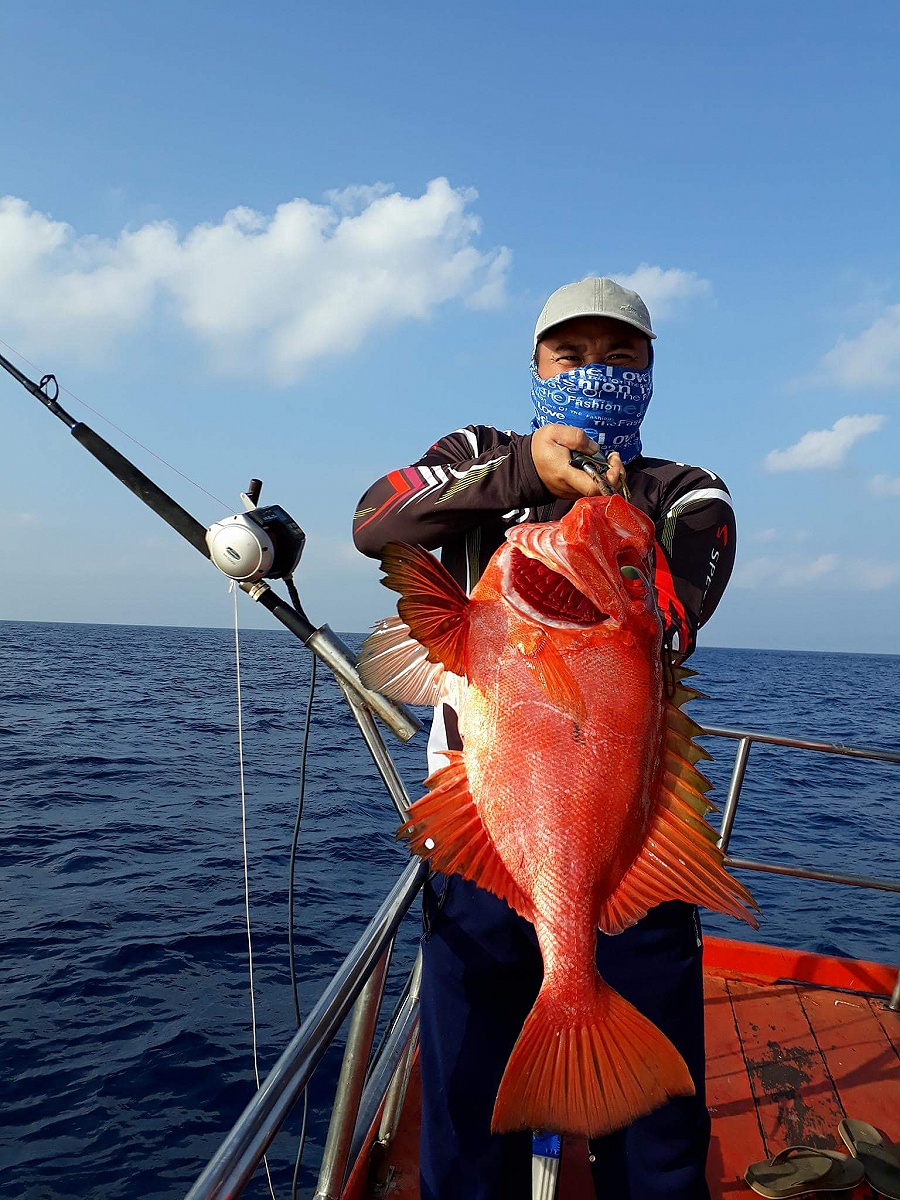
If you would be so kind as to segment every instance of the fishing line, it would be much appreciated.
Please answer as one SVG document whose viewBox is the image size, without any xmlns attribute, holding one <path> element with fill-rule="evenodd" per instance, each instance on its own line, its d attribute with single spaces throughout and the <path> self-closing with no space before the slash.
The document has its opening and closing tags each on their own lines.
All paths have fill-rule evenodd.
<svg viewBox="0 0 900 1200">
<path fill-rule="evenodd" d="M 247 937 L 253 1065 L 257 1091 L 261 1088 L 258 1064 L 257 1023 L 255 1002 L 252 940 L 250 914 L 249 877 L 249 865 L 247 839 L 246 798 L 244 768 L 242 707 L 238 605 L 238 588 L 232 580 L 228 588 L 233 597 L 236 677 L 237 717 L 240 791 L 245 913 Z M 267 1157 L 263 1159 L 271 1197 L 276 1199 Z"/>
<path fill-rule="evenodd" d="M 67 388 L 56 381 L 56 385 L 59 390 L 65 393 L 85 408 L 181 478 L 213 500 L 224 509 L 228 508 L 227 504 L 208 490 L 137 439 L 98 410 L 83 400 Z M 0 344 L 38 373 L 40 368 L 23 354 L 0 338 Z"/>
<path fill-rule="evenodd" d="M 294 937 L 294 892 L 296 857 L 304 807 L 309 739 L 317 673 L 317 658 L 313 655 L 303 734 L 301 754 L 298 804 L 290 854 L 288 896 L 288 936 L 291 985 L 297 1028 L 301 1026 L 302 1021 L 295 964 Z M 303 1089 L 303 1110 L 300 1137 L 291 1189 L 291 1200 L 297 1200 L 299 1177 L 306 1142 L 308 1115 L 308 1088 Z M 287 584 L 293 600 L 293 581 L 288 579 Z"/>
</svg>

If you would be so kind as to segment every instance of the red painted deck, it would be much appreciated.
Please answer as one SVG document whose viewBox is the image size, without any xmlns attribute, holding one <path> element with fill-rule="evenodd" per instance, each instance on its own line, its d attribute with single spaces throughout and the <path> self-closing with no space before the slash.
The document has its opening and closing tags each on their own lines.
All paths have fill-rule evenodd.
<svg viewBox="0 0 900 1200">
<path fill-rule="evenodd" d="M 742 1177 L 748 1163 L 768 1157 L 789 1145 L 802 1144 L 844 1150 L 836 1129 L 844 1115 L 872 1123 L 894 1142 L 900 1143 L 900 1015 L 886 1009 L 897 968 L 709 938 L 704 954 L 708 1102 L 713 1122 L 708 1174 L 713 1200 L 752 1196 Z M 418 1200 L 416 1153 L 419 1096 L 418 1073 L 414 1072 L 398 1137 L 388 1163 L 380 1164 L 380 1188 L 366 1192 L 363 1167 L 353 1173 L 344 1200 L 360 1200 L 364 1196 L 385 1196 L 401 1200 Z M 563 1155 L 558 1200 L 585 1200 L 591 1196 L 586 1143 L 567 1138 Z M 868 1194 L 862 1186 L 847 1198 L 861 1200 Z"/>
</svg>

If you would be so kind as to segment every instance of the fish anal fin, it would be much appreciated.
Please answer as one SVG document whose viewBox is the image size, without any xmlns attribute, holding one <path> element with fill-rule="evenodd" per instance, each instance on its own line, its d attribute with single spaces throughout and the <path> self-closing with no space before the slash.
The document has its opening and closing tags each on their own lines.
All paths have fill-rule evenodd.
<svg viewBox="0 0 900 1200">
<path fill-rule="evenodd" d="M 441 684 L 445 671 L 441 664 L 430 662 L 426 649 L 412 636 L 408 626 L 397 616 L 380 621 L 363 642 L 359 660 L 359 674 L 366 687 L 406 704 L 434 705 L 438 703 Z"/>
<path fill-rule="evenodd" d="M 461 751 L 443 751 L 449 761 L 425 780 L 430 792 L 410 807 L 407 821 L 400 827 L 397 836 L 407 841 L 414 853 L 430 861 L 435 869 L 445 873 L 456 873 L 506 901 L 517 913 L 529 920 L 533 919 L 532 905 L 510 874 L 493 845 L 472 797 Z"/>
<path fill-rule="evenodd" d="M 514 1047 L 499 1087 L 492 1120 L 493 1133 L 536 1128 L 591 1137 L 606 1135 L 661 1106 L 672 1096 L 693 1095 L 695 1090 L 686 1065 L 670 1041 L 645 1017 L 599 978 L 589 1008 L 574 1014 L 553 1001 L 544 985 Z"/>
<path fill-rule="evenodd" d="M 422 547 L 396 542 L 387 544 L 382 553 L 383 585 L 402 594 L 398 604 L 398 612 L 413 636 L 426 650 L 429 661 L 438 662 L 457 675 L 466 675 L 466 646 L 471 602 L 462 589 L 437 559 Z"/>
<path fill-rule="evenodd" d="M 756 929 L 759 923 L 754 915 L 757 905 L 746 888 L 724 870 L 724 855 L 718 845 L 715 831 L 682 801 L 662 790 L 642 848 L 616 888 L 602 905 L 598 924 L 604 933 L 615 934 L 636 923 L 654 906 L 665 901 L 678 900 L 697 905 L 743 920 Z"/>
</svg>

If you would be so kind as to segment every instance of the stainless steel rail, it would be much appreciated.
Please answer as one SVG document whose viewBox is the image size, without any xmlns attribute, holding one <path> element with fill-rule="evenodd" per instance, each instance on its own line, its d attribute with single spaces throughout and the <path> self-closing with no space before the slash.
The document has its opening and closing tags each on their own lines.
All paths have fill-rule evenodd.
<svg viewBox="0 0 900 1200">
<path fill-rule="evenodd" d="M 725 863 L 729 868 L 740 869 L 846 885 L 900 893 L 900 880 L 885 880 L 874 877 L 816 870 L 815 869 L 760 862 L 726 856 Z"/>
<path fill-rule="evenodd" d="M 404 1103 L 417 1043 L 418 1023 L 409 1032 L 406 1048 L 403 1053 L 402 1064 L 395 1073 L 386 1094 L 377 1137 L 377 1144 L 384 1148 L 392 1142 L 397 1130 L 400 1114 Z M 422 956 L 420 947 L 410 980 L 409 999 L 417 1013 L 422 972 Z"/>
<path fill-rule="evenodd" d="M 427 866 L 415 859 L 406 869 L 327 988 L 188 1194 L 187 1200 L 224 1200 L 238 1195 L 249 1180 L 288 1113 L 300 1095 L 350 1009 L 387 947 L 427 874 Z"/>
<path fill-rule="evenodd" d="M 343 1184 L 351 1149 L 351 1141 L 382 1001 L 389 962 L 389 951 L 386 951 L 368 980 L 354 1007 L 331 1114 L 314 1200 L 338 1200 Z"/>
<path fill-rule="evenodd" d="M 900 751 L 851 746 L 841 743 L 830 743 L 725 727 L 705 726 L 701 735 L 728 738 L 738 742 L 722 818 L 719 845 L 726 854 L 725 864 L 731 868 L 900 893 L 900 879 L 887 880 L 876 877 L 820 870 L 808 867 L 796 867 L 784 864 L 735 858 L 727 854 L 751 747 L 754 742 L 789 748 L 828 753 L 847 757 L 900 764 Z M 888 1006 L 893 1011 L 900 1011 L 900 969 Z"/>
<path fill-rule="evenodd" d="M 313 1200 L 339 1200 L 349 1161 L 360 1151 L 352 1145 L 355 1125 L 359 1123 L 360 1104 L 383 993 L 389 958 L 386 954 L 357 1000 L 347 1038 L 316 1189 Z M 399 816 L 405 820 L 411 801 L 368 708 L 348 684 L 339 678 L 340 686 L 393 802 Z"/>
<path fill-rule="evenodd" d="M 397 1015 L 396 1022 L 368 1079 L 358 1113 L 351 1146 L 350 1161 L 355 1161 L 362 1150 L 367 1136 L 384 1101 L 385 1109 L 379 1128 L 378 1141 L 386 1146 L 393 1138 L 399 1108 L 402 1104 L 411 1061 L 410 1054 L 415 1048 L 418 1029 L 419 984 L 421 977 L 421 957 L 419 956 L 413 969 L 409 989 Z M 407 1060 L 402 1071 L 398 1073 L 397 1069 L 405 1055 Z"/>
<path fill-rule="evenodd" d="M 376 766 L 388 791 L 395 808 L 401 820 L 405 820 L 411 803 L 409 796 L 369 709 L 349 685 L 339 678 L 339 683 Z"/>
<path fill-rule="evenodd" d="M 843 743 L 833 743 L 769 734 L 761 732 L 715 726 L 704 726 L 702 736 L 716 736 L 739 740 L 748 739 L 753 742 L 765 743 L 785 747 L 824 752 L 844 756 L 891 762 L 900 764 L 900 751 L 885 750 L 880 748 L 869 748 L 850 746 Z"/>
<path fill-rule="evenodd" d="M 345 688 L 345 693 L 348 688 L 392 730 L 401 741 L 409 741 L 422 727 L 421 722 L 406 706 L 390 700 L 381 694 L 365 687 L 359 676 L 356 664 L 356 657 L 327 624 L 315 631 L 306 641 L 306 645 L 328 665 Z M 261 585 L 253 585 L 248 590 L 252 596 L 253 588 Z"/>
</svg>

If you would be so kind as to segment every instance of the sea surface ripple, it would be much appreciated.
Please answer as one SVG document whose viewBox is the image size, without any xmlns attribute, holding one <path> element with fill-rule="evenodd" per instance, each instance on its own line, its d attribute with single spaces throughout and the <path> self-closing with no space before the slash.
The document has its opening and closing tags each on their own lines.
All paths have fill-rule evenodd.
<svg viewBox="0 0 900 1200">
<path fill-rule="evenodd" d="M 185 1194 L 253 1092 L 241 843 L 233 633 L 223 630 L 0 622 L 0 789 L 3 985 L 0 994 L 0 1197 L 33 1200 L 98 1197 L 176 1200 Z M 334 681 L 320 671 L 309 753 L 307 797 L 297 866 L 296 943 L 301 1002 L 307 1011 L 407 862 L 394 840 L 396 817 Z M 251 906 L 261 1074 L 269 1070 L 295 1031 L 286 944 L 287 863 L 297 799 L 302 727 L 310 665 L 306 650 L 283 631 L 244 631 L 241 642 Z M 736 857 L 897 878 L 900 845 L 895 803 L 900 767 L 755 745 L 730 847 Z M 710 649 L 697 652 L 698 683 L 711 699 L 694 702 L 691 714 L 702 723 L 897 750 L 900 657 Z M 897 960 L 897 895 L 744 873 L 763 910 L 759 941 L 886 961 Z M 310 1089 L 310 1133 L 300 1195 L 312 1194 L 340 1055 L 335 1046 L 319 1068 Z M 300 1122 L 295 1112 L 269 1152 L 277 1198 L 288 1197 Z M 390 747 L 412 795 L 420 794 L 424 737 Z M 724 798 L 736 743 L 713 738 L 715 798 Z M 401 933 L 392 985 L 395 994 L 415 949 L 416 917 L 411 913 Z M 707 914 L 706 929 L 739 939 L 751 936 L 744 926 Z M 269 1194 L 259 1172 L 245 1195 Z"/>
</svg>

